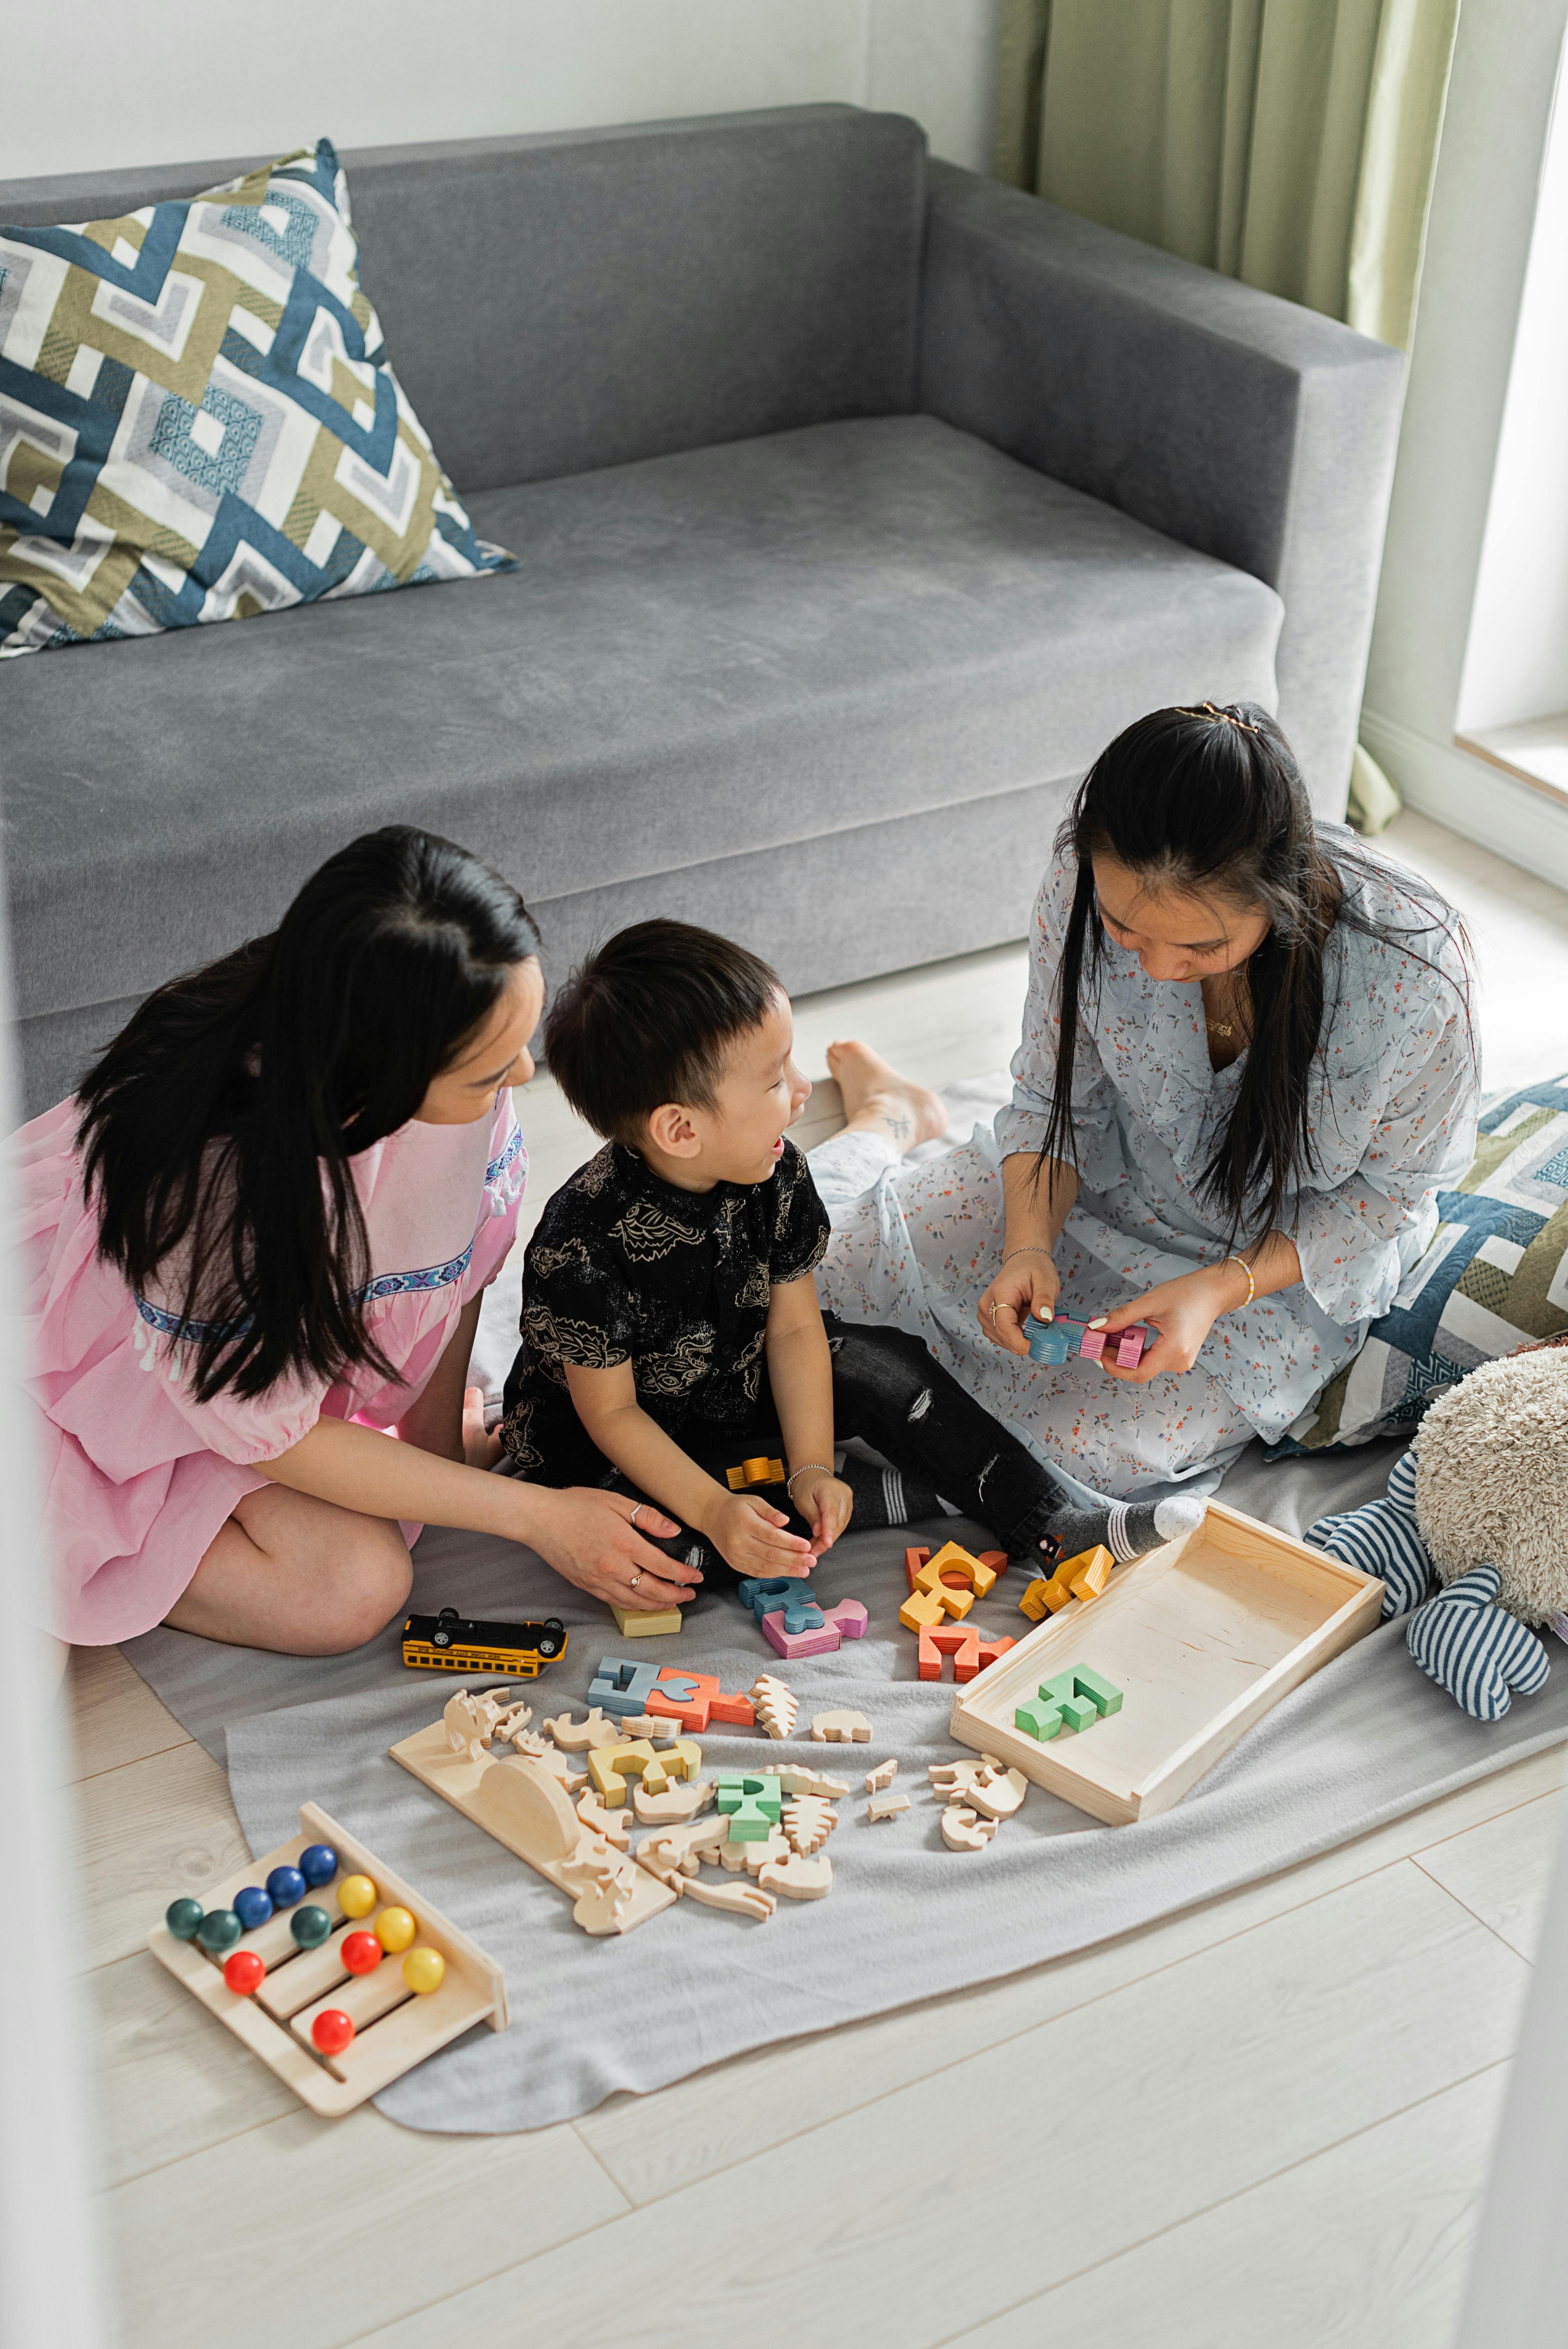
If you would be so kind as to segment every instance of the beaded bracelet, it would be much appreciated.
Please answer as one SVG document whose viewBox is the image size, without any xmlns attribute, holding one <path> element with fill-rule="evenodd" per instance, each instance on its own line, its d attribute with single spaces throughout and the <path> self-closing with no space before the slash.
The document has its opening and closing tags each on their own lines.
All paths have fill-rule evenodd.
<svg viewBox="0 0 1568 2349">
<path fill-rule="evenodd" d="M 1235 1261 L 1245 1273 L 1248 1283 L 1248 1292 L 1243 1307 L 1235 1309 L 1245 1309 L 1255 1299 L 1255 1281 L 1253 1268 L 1246 1259 L 1233 1252 L 1230 1252 L 1225 1261 Z"/>
<path fill-rule="evenodd" d="M 797 1477 L 810 1469 L 817 1469 L 833 1477 L 835 1471 L 830 1464 L 818 1463 L 805 1463 L 795 1468 L 786 1481 L 786 1493 L 792 1500 L 792 1485 Z"/>
</svg>

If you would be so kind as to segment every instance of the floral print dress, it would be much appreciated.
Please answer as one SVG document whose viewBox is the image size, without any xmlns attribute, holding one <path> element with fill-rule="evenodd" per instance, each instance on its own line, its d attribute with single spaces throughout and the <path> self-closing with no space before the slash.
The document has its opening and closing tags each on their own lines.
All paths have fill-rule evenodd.
<svg viewBox="0 0 1568 2349">
<path fill-rule="evenodd" d="M 977 1323 L 978 1300 L 1001 1266 L 1003 1230 L 1002 1161 L 1037 1150 L 1045 1133 L 1057 1043 L 1056 977 L 1078 874 L 1070 856 L 1048 873 L 1035 907 L 1028 992 L 1011 1104 L 945 1157 L 908 1168 L 875 1136 L 842 1133 L 811 1153 L 812 1172 L 836 1227 L 818 1279 L 824 1304 L 849 1319 L 890 1320 L 921 1337 L 981 1402 L 1015 1429 L 1048 1466 L 1118 1497 L 1169 1486 L 1230 1464 L 1253 1433 L 1275 1440 L 1355 1353 L 1437 1225 L 1436 1191 L 1460 1179 L 1473 1154 L 1479 1089 L 1465 964 L 1457 944 L 1430 929 L 1389 945 L 1338 922 L 1326 949 L 1326 1024 L 1309 1122 L 1315 1165 L 1290 1229 L 1302 1262 L 1302 1282 L 1217 1319 L 1191 1371 L 1131 1386 L 1110 1381 L 1090 1361 L 1036 1366 L 991 1345 Z M 1212 1068 L 1200 985 L 1156 981 L 1109 938 L 1097 1000 L 1081 1004 L 1073 1101 L 1081 1185 L 1056 1253 L 1062 1312 L 1088 1319 L 1227 1253 L 1226 1224 L 1200 1189 L 1247 1061 Z M 1380 859 L 1368 877 L 1347 876 L 1346 903 L 1377 925 L 1412 935 L 1424 920 L 1397 864 Z"/>
</svg>

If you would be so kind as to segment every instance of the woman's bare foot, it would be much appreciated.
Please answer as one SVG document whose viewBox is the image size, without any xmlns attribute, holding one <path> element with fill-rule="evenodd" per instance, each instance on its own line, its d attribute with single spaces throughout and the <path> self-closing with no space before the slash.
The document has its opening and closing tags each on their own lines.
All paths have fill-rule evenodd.
<svg viewBox="0 0 1568 2349">
<path fill-rule="evenodd" d="M 936 1093 L 906 1079 L 862 1042 L 842 1040 L 830 1044 L 826 1055 L 830 1072 L 841 1088 L 848 1129 L 882 1133 L 905 1154 L 918 1143 L 937 1138 L 946 1130 L 947 1115 Z"/>
</svg>

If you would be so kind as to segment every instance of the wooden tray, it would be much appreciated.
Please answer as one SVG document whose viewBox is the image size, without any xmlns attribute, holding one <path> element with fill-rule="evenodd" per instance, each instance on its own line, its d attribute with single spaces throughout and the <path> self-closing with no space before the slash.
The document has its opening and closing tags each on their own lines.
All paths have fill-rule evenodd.
<svg viewBox="0 0 1568 2349">
<path fill-rule="evenodd" d="M 308 1900 L 326 1909 L 335 1930 L 316 1951 L 300 1951 L 291 1937 L 288 1911 L 280 1912 L 233 1946 L 258 1951 L 269 1971 L 253 1997 L 232 1992 L 223 1981 L 221 1963 L 195 1943 L 179 1940 L 160 1922 L 148 1937 L 153 1955 L 315 2111 L 327 2117 L 343 2115 L 481 2020 L 499 2032 L 509 2025 L 503 1971 L 393 1871 L 314 1803 L 301 1807 L 301 1835 L 207 1890 L 202 1900 L 208 1909 L 229 1906 L 242 1887 L 262 1884 L 273 1867 L 294 1863 L 307 1844 L 329 1843 L 339 1855 L 340 1868 L 332 1886 L 310 1891 Z M 401 1983 L 400 1961 L 388 1955 L 372 1975 L 351 1977 L 337 1956 L 349 1925 L 335 1897 L 336 1883 L 356 1871 L 373 1878 L 380 1896 L 377 1906 L 405 1905 L 418 1920 L 418 1943 L 438 1950 L 447 1961 L 445 1977 L 436 1992 L 416 1996 Z M 356 2035 L 343 2054 L 326 2058 L 309 2042 L 309 2024 L 318 2008 L 329 2004 L 349 2013 L 357 2025 Z"/>
<path fill-rule="evenodd" d="M 1075 1599 L 957 1692 L 949 1725 L 954 1739 L 1002 1758 L 1044 1786 L 1110 1825 L 1158 1815 L 1174 1805 L 1280 1698 L 1375 1627 L 1381 1614 L 1383 1583 L 1231 1508 L 1211 1503 L 1202 1526 L 1118 1571 L 1105 1595 L 1087 1605 Z M 1043 1744 L 1015 1726 L 1015 1712 L 1047 1677 L 1075 1666 L 1089 1667 L 1124 1692 L 1121 1711 Z"/>
</svg>

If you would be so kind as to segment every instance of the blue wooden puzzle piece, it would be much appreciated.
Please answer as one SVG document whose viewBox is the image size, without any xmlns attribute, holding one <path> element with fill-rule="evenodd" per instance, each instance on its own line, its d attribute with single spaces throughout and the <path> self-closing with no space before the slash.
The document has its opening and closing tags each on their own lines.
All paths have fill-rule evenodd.
<svg viewBox="0 0 1568 2349">
<path fill-rule="evenodd" d="M 612 1716 L 623 1719 L 638 1716 L 647 1712 L 646 1699 L 658 1681 L 659 1666 L 607 1656 L 601 1659 L 588 1694 L 589 1706 L 596 1706 Z"/>
<path fill-rule="evenodd" d="M 1065 1364 L 1070 1353 L 1078 1351 L 1078 1341 L 1074 1333 L 1081 1325 L 1068 1325 L 1065 1319 L 1046 1323 L 1031 1320 L 1028 1326 L 1028 1347 L 1031 1359 L 1037 1362 L 1054 1365 Z"/>
<path fill-rule="evenodd" d="M 741 1603 L 753 1610 L 759 1624 L 766 1616 L 782 1611 L 786 1634 L 794 1634 L 822 1628 L 824 1621 L 823 1610 L 807 1579 L 780 1578 L 748 1578 L 741 1580 L 738 1588 Z"/>
</svg>

